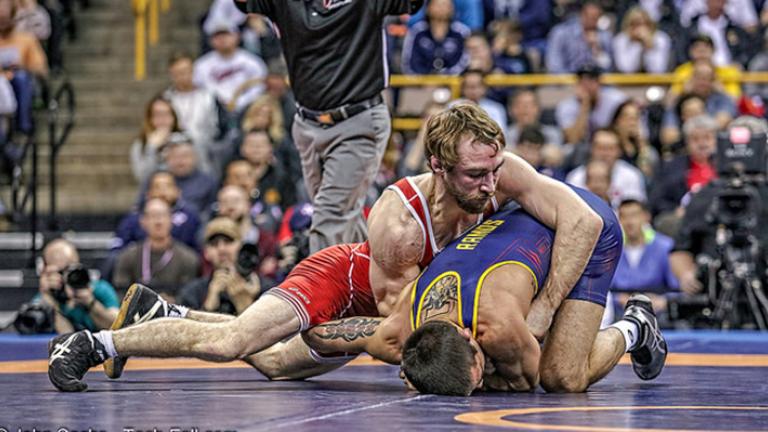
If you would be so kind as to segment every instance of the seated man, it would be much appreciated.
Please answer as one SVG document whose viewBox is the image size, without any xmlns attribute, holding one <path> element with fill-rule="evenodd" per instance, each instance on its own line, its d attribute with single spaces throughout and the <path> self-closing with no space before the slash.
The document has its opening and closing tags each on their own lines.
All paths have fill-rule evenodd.
<svg viewBox="0 0 768 432">
<path fill-rule="evenodd" d="M 554 233 L 521 210 L 504 210 L 450 244 L 430 265 L 409 290 L 404 290 L 394 312 L 387 318 L 362 319 L 358 317 L 320 325 L 305 334 L 305 340 L 318 352 L 365 352 L 391 363 L 402 363 L 402 371 L 409 384 L 424 393 L 468 395 L 485 384 L 487 389 L 522 391 L 532 390 L 541 378 L 541 385 L 550 392 L 580 392 L 607 374 L 627 350 L 632 353 L 634 370 L 641 379 L 653 379 L 662 371 L 666 355 L 666 344 L 659 332 L 650 302 L 639 295 L 630 300 L 623 320 L 599 332 L 600 319 L 571 313 L 574 302 L 589 302 L 594 309 L 602 310 L 621 251 L 622 234 L 618 221 L 608 205 L 584 190 L 574 189 L 603 218 L 604 228 L 583 275 L 557 313 L 542 352 L 526 326 L 525 317 L 542 281 L 548 276 Z M 561 354 L 577 334 L 590 334 L 591 345 L 580 347 L 570 358 Z"/>
</svg>

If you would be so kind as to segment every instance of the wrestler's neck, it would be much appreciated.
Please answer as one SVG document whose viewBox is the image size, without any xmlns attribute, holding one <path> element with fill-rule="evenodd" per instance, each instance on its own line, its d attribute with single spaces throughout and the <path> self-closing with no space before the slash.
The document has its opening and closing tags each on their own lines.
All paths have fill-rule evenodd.
<svg viewBox="0 0 768 432">
<path fill-rule="evenodd" d="M 458 233 L 463 232 L 465 228 L 477 222 L 477 214 L 470 214 L 460 208 L 455 198 L 447 190 L 443 181 L 435 175 L 431 175 L 429 182 L 428 203 L 432 221 L 434 228 L 442 233 L 446 231 L 439 228 L 446 227 L 452 231 L 454 230 L 458 231 L 452 234 L 451 240 Z"/>
</svg>

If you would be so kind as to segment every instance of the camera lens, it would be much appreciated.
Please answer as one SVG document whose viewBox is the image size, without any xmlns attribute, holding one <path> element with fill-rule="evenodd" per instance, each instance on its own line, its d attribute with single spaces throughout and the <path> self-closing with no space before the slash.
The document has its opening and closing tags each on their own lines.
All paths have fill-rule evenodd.
<svg viewBox="0 0 768 432">
<path fill-rule="evenodd" d="M 88 270 L 82 267 L 75 267 L 68 271 L 65 278 L 66 282 L 71 288 L 76 290 L 81 289 L 88 287 L 90 280 L 90 276 Z"/>
</svg>

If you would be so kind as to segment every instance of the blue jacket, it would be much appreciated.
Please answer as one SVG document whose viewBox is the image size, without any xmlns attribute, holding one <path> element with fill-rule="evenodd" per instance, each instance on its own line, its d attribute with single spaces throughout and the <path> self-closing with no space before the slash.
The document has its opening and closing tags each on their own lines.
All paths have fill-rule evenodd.
<svg viewBox="0 0 768 432">
<path fill-rule="evenodd" d="M 200 219 L 197 213 L 189 208 L 187 204 L 180 200 L 173 209 L 171 234 L 173 238 L 183 243 L 196 250 L 199 250 L 197 242 L 197 233 L 201 224 Z M 110 248 L 114 251 L 120 250 L 132 243 L 146 238 L 146 233 L 140 223 L 141 212 L 137 210 L 130 213 L 122 219 L 117 228 Z"/>
<path fill-rule="evenodd" d="M 469 56 L 464 50 L 464 41 L 470 34 L 469 28 L 457 21 L 452 22 L 449 30 L 444 40 L 438 41 L 434 39 L 427 21 L 423 21 L 410 28 L 404 42 L 402 67 L 405 74 L 448 74 L 452 75 L 459 74 L 465 70 L 469 62 Z"/>
<path fill-rule="evenodd" d="M 648 237 L 645 249 L 637 267 L 631 267 L 627 258 L 627 247 L 626 243 L 613 279 L 611 291 L 659 291 L 663 289 L 670 291 L 679 291 L 679 282 L 672 273 L 669 261 L 669 255 L 675 242 L 670 237 L 650 231 Z"/>
</svg>

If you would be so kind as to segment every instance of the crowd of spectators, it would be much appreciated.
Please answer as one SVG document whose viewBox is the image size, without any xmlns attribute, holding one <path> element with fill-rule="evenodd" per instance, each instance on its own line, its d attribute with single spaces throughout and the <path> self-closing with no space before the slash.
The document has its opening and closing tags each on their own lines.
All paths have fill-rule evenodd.
<svg viewBox="0 0 768 432">
<path fill-rule="evenodd" d="M 768 2 L 747 0 L 649 1 L 430 0 L 418 15 L 387 18 L 388 63 L 393 73 L 462 75 L 461 99 L 481 105 L 505 132 L 507 150 L 517 153 L 543 174 L 589 189 L 610 203 L 620 216 L 628 243 L 614 284 L 617 292 L 666 289 L 674 293 L 680 287 L 667 259 L 691 196 L 717 176 L 714 164 L 715 136 L 740 114 L 763 116 L 758 98 L 765 88 L 741 88 L 741 70 L 765 70 L 768 64 L 761 48 L 768 19 Z M 139 185 L 135 207 L 116 228 L 112 255 L 102 272 L 121 291 L 134 282 L 145 282 L 167 297 L 194 308 L 236 313 L 283 277 L 306 253 L 304 243 L 312 208 L 305 191 L 299 157 L 290 134 L 295 108 L 277 38 L 279 33 L 263 16 L 241 14 L 230 0 L 215 0 L 203 22 L 200 56 L 177 52 L 168 61 L 168 87 L 146 103 L 144 117 L 130 151 L 131 167 Z M 400 177 L 425 172 L 423 128 L 417 132 L 394 132 L 367 200 L 369 206 L 387 185 Z M 485 84 L 487 74 L 548 73 L 575 73 L 577 80 L 554 106 L 543 106 L 537 88 L 496 88 Z M 675 81 L 664 98 L 638 97 L 600 81 L 605 73 L 673 73 Z M 455 101 L 438 89 L 423 105 L 422 120 Z M 239 268 L 245 245 L 254 245 L 258 259 L 245 271 Z M 0 0 L 0 61 L 3 53 L 3 5 L 11 0 Z M 45 69 L 27 67 L 34 73 L 45 73 Z M 0 75 L 0 95 L 6 88 Z"/>
</svg>

